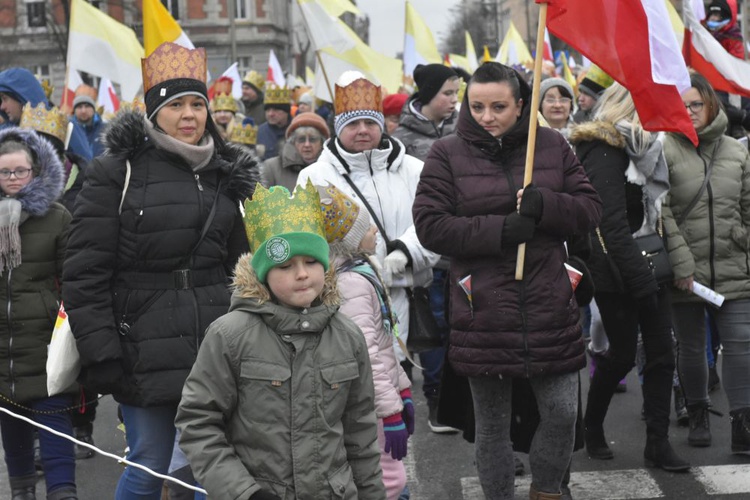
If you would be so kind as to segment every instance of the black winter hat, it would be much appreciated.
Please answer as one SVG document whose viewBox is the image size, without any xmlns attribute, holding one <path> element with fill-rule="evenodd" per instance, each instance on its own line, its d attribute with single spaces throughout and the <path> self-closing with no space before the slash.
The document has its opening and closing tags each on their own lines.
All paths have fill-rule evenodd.
<svg viewBox="0 0 750 500">
<path fill-rule="evenodd" d="M 442 64 L 418 65 L 415 69 L 413 74 L 414 80 L 418 88 L 418 100 L 424 105 L 428 104 L 437 94 L 447 79 L 458 77 L 457 73 L 451 68 Z"/>
<path fill-rule="evenodd" d="M 720 14 L 722 20 L 731 19 L 732 15 L 730 8 L 726 0 L 713 0 L 709 5 L 707 9 L 709 15 L 716 13 Z"/>
</svg>

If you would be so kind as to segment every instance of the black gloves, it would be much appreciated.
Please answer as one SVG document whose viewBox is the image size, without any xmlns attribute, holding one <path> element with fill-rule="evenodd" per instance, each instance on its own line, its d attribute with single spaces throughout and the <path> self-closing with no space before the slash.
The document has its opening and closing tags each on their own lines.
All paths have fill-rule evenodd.
<svg viewBox="0 0 750 500">
<path fill-rule="evenodd" d="M 248 500 L 281 500 L 281 498 L 276 495 L 265 490 L 262 489 L 257 491 L 248 498 Z"/>
<path fill-rule="evenodd" d="M 524 188 L 519 209 L 520 216 L 521 215 L 533 218 L 535 223 L 539 223 L 542 216 L 543 208 L 543 198 L 541 192 L 532 184 L 530 184 Z"/>
<path fill-rule="evenodd" d="M 533 238 L 536 224 L 533 218 L 521 215 L 515 212 L 506 216 L 502 230 L 501 237 L 501 245 L 504 247 L 512 247 L 528 241 Z"/>
<path fill-rule="evenodd" d="M 121 362 L 120 360 L 109 360 L 104 362 L 99 363 L 86 367 L 83 376 L 82 384 L 87 388 L 101 394 L 110 394 L 116 391 L 119 387 L 124 374 Z"/>
</svg>

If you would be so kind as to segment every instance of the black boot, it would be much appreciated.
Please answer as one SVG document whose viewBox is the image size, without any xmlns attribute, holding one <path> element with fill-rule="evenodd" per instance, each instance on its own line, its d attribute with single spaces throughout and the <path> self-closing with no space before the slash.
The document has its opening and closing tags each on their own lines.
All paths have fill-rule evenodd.
<svg viewBox="0 0 750 500">
<path fill-rule="evenodd" d="M 32 475 L 16 477 L 9 477 L 10 486 L 11 488 L 11 496 L 12 500 L 36 500 L 35 489 L 37 478 L 35 474 Z"/>
<path fill-rule="evenodd" d="M 92 433 L 93 429 L 93 424 L 90 423 L 73 429 L 75 438 L 87 444 L 94 445 L 93 437 Z M 76 459 L 85 459 L 93 457 L 95 453 L 92 449 L 76 444 L 75 447 L 75 453 Z"/>
<path fill-rule="evenodd" d="M 690 468 L 690 464 L 686 461 L 680 458 L 674 451 L 666 437 L 656 438 L 648 437 L 644 453 L 644 459 L 646 467 L 657 467 L 672 472 L 682 472 L 686 471 Z"/>
<path fill-rule="evenodd" d="M 47 494 L 47 500 L 78 500 L 77 492 L 75 487 L 62 487 L 64 488 L 59 488 Z"/>
<path fill-rule="evenodd" d="M 586 449 L 591 458 L 601 460 L 608 460 L 614 458 L 614 454 L 608 445 L 602 429 L 594 429 L 586 428 L 585 430 L 584 437 Z"/>
<path fill-rule="evenodd" d="M 688 404 L 687 407 L 689 418 L 689 426 L 688 445 L 695 447 L 707 447 L 711 445 L 712 439 L 710 429 L 708 403 L 696 403 L 694 404 Z"/>
<path fill-rule="evenodd" d="M 750 406 L 736 410 L 730 411 L 731 430 L 732 434 L 731 444 L 733 453 L 750 453 Z"/>
</svg>

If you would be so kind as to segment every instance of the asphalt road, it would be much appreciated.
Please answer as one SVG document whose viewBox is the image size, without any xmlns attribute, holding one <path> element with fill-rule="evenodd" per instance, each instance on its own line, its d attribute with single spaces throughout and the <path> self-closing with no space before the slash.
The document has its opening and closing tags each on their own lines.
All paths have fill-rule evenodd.
<svg viewBox="0 0 750 500">
<path fill-rule="evenodd" d="M 628 379 L 628 391 L 614 397 L 605 426 L 606 433 L 616 457 L 611 461 L 590 460 L 584 451 L 576 452 L 573 462 L 571 486 L 575 500 L 685 499 L 735 500 L 750 498 L 750 457 L 730 454 L 730 427 L 724 394 L 719 389 L 711 394 L 715 409 L 723 413 L 723 417 L 711 416 L 713 444 L 710 448 L 691 448 L 686 444 L 687 429 L 672 425 L 670 432 L 672 443 L 679 454 L 690 461 L 693 466 L 690 472 L 683 474 L 669 473 L 661 470 L 644 468 L 642 453 L 645 440 L 645 423 L 640 419 L 641 397 L 637 379 L 632 372 Z M 437 435 L 430 432 L 426 424 L 427 406 L 421 392 L 421 379 L 417 377 L 414 390 L 418 422 L 417 430 L 410 443 L 410 452 L 406 461 L 412 500 L 483 500 L 476 474 L 472 446 L 457 435 Z M 78 461 L 77 478 L 80 500 L 99 500 L 113 498 L 113 491 L 123 467 L 114 460 L 98 455 L 93 458 Z M 106 452 L 122 455 L 125 445 L 123 432 L 117 428 L 116 405 L 110 397 L 105 397 L 101 402 L 94 435 L 96 444 Z M 527 474 L 517 479 L 517 499 L 528 499 L 529 474 L 527 456 L 520 455 L 526 466 Z M 0 500 L 11 500 L 5 467 L 0 466 Z M 39 498 L 44 498 L 44 483 L 41 477 L 37 489 Z M 587 372 L 583 371 L 584 395 L 587 388 Z"/>
</svg>

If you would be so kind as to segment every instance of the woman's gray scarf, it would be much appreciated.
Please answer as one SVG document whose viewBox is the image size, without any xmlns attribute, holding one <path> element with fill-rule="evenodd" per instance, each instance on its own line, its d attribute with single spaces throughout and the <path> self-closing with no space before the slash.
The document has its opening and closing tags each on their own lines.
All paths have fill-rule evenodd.
<svg viewBox="0 0 750 500">
<path fill-rule="evenodd" d="M 199 141 L 198 145 L 191 145 L 176 139 L 156 128 L 150 120 L 144 118 L 147 134 L 150 140 L 159 148 L 173 153 L 178 155 L 188 163 L 194 172 L 202 170 L 210 161 L 215 151 L 213 139 L 211 135 L 207 134 Z"/>
<path fill-rule="evenodd" d="M 8 197 L 0 198 L 0 276 L 7 269 L 12 269 L 18 267 L 21 263 L 21 240 L 19 232 L 19 226 L 28 218 L 28 214 L 22 211 L 22 205 L 20 201 L 15 198 Z"/>
<path fill-rule="evenodd" d="M 649 143 L 645 145 L 633 144 L 632 123 L 622 121 L 614 125 L 626 141 L 625 150 L 630 160 L 630 164 L 626 172 L 627 180 L 632 183 L 643 186 L 644 220 L 640 229 L 632 235 L 639 236 L 654 233 L 661 214 L 662 203 L 670 187 L 668 167 L 663 152 L 663 144 L 664 134 L 662 133 L 652 135 Z"/>
</svg>

